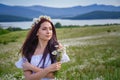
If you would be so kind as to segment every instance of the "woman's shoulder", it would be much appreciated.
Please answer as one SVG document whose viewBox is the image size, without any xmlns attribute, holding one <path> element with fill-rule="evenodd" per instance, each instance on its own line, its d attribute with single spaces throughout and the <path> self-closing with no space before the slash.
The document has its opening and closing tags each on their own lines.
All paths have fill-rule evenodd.
<svg viewBox="0 0 120 80">
<path fill-rule="evenodd" d="M 20 57 L 19 59 L 15 64 L 16 67 L 19 68 L 23 68 L 22 65 L 22 64 L 26 61 L 28 60 L 24 57 Z"/>
</svg>

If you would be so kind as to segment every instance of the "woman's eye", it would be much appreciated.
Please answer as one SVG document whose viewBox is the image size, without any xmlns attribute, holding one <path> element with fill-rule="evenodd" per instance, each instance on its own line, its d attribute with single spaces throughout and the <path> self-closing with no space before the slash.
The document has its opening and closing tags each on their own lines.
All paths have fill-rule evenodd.
<svg viewBox="0 0 120 80">
<path fill-rule="evenodd" d="M 46 30 L 46 28 L 41 29 L 44 30 Z"/>
<path fill-rule="evenodd" d="M 52 30 L 52 28 L 49 28 L 49 30 Z"/>
</svg>

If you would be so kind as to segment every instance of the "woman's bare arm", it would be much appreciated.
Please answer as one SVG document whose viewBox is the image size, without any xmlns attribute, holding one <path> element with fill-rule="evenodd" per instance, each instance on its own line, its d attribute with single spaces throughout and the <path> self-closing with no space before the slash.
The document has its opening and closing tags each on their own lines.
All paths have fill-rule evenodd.
<svg viewBox="0 0 120 80">
<path fill-rule="evenodd" d="M 33 71 L 28 70 L 24 71 L 25 80 L 38 80 L 42 78 L 49 73 L 49 70 L 42 70 L 38 72 L 33 74 L 32 72 Z"/>
<path fill-rule="evenodd" d="M 24 71 L 26 70 L 30 70 L 36 73 L 37 72 L 41 71 L 42 69 L 35 66 L 34 66 L 28 62 L 25 62 L 23 65 L 24 69 L 23 67 Z M 54 78 L 54 74 L 55 73 L 51 72 L 49 73 L 44 77 L 49 78 Z"/>
<path fill-rule="evenodd" d="M 30 66 L 29 68 L 31 69 L 27 70 L 26 68 L 23 63 L 23 67 L 25 78 L 27 80 L 36 80 L 46 77 L 48 73 L 49 75 L 50 72 L 53 72 L 59 70 L 61 67 L 61 63 L 59 62 L 52 64 L 46 68 L 42 69 L 38 69 L 40 70 L 38 71 L 37 70 L 37 68 Z M 37 73 L 32 74 L 32 70 L 33 70 L 36 71 L 38 72 L 36 72 Z M 51 75 L 52 74 L 50 74 L 50 75 Z"/>
</svg>

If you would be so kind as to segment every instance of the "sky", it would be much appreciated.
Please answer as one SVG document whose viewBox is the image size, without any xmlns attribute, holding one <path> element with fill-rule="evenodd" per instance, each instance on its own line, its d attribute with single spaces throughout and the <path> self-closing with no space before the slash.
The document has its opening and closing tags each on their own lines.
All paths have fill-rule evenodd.
<svg viewBox="0 0 120 80">
<path fill-rule="evenodd" d="M 1 3 L 13 6 L 26 6 L 39 5 L 51 7 L 55 7 L 62 8 L 66 7 L 81 6 L 87 6 L 92 4 L 96 4 L 100 5 L 103 4 L 107 5 L 120 6 L 120 0 L 0 0 L 0 4 Z"/>
</svg>

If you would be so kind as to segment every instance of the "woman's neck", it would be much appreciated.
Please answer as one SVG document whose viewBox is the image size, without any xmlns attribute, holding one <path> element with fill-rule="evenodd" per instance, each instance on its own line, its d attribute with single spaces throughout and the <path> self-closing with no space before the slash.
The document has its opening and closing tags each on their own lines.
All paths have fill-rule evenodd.
<svg viewBox="0 0 120 80">
<path fill-rule="evenodd" d="M 43 53 L 47 45 L 48 41 L 39 40 L 38 43 L 37 47 L 35 51 L 34 55 L 40 54 L 44 54 Z"/>
<path fill-rule="evenodd" d="M 44 49 L 47 45 L 48 41 L 40 40 L 39 39 L 37 48 L 39 48 Z"/>
</svg>

